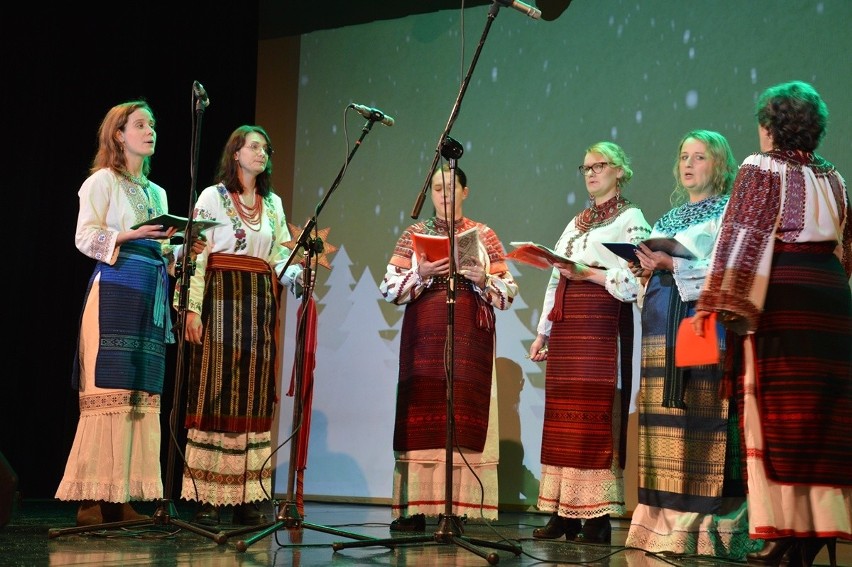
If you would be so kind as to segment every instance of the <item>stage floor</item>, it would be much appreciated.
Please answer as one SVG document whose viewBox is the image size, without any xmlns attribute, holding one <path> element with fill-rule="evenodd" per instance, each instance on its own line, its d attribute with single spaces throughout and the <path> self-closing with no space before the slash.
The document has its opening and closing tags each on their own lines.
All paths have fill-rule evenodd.
<svg viewBox="0 0 852 567">
<path fill-rule="evenodd" d="M 472 543 L 472 550 L 440 534 L 437 523 L 427 523 L 426 532 L 419 534 L 393 534 L 392 549 L 382 546 L 354 547 L 363 538 L 390 538 L 391 511 L 387 506 L 314 502 L 306 502 L 302 529 L 279 529 L 266 534 L 261 530 L 230 532 L 238 527 L 222 524 L 221 531 L 199 534 L 180 525 L 190 520 L 195 507 L 182 501 L 172 505 L 173 510 L 160 509 L 166 520 L 121 528 L 73 533 L 77 505 L 53 500 L 25 500 L 17 505 L 8 524 L 0 529 L 0 565 L 28 567 L 55 566 L 185 566 L 190 567 L 359 565 L 418 566 L 422 565 L 455 566 L 505 565 L 522 566 L 548 564 L 620 567 L 650 567 L 672 565 L 683 567 L 711 567 L 744 564 L 701 557 L 662 557 L 623 547 L 628 527 L 627 520 L 613 519 L 613 544 L 609 546 L 532 539 L 532 529 L 545 523 L 547 516 L 535 513 L 501 512 L 499 520 L 488 526 L 471 520 L 462 524 L 464 544 Z M 852 544 L 838 541 L 838 565 L 852 567 Z M 159 508 L 153 502 L 134 505 L 140 513 L 155 513 Z M 287 523 L 300 521 L 283 505 L 280 519 Z M 827 551 L 822 549 L 815 565 L 828 565 Z M 269 503 L 266 510 L 271 520 L 277 511 Z M 222 519 L 229 522 L 230 516 L 227 511 Z"/>
</svg>

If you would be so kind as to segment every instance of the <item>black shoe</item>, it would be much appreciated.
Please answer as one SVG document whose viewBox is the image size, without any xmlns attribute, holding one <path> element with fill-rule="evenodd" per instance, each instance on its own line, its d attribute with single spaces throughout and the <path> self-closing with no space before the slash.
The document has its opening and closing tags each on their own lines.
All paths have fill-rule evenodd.
<svg viewBox="0 0 852 567">
<path fill-rule="evenodd" d="M 390 525 L 390 531 L 413 532 L 425 532 L 425 514 L 416 514 L 409 517 L 401 517 L 392 521 Z"/>
<path fill-rule="evenodd" d="M 747 563 L 750 565 L 762 565 L 777 566 L 781 564 L 783 557 L 795 558 L 801 561 L 801 554 L 796 545 L 796 538 L 790 537 L 786 537 L 766 541 L 764 547 L 759 551 L 746 554 Z"/>
<path fill-rule="evenodd" d="M 798 540 L 797 545 L 800 555 L 799 563 L 789 562 L 790 567 L 797 567 L 800 565 L 803 567 L 811 567 L 816 557 L 821 550 L 823 546 L 827 546 L 830 567 L 837 567 L 836 556 L 836 538 L 807 538 Z"/>
<path fill-rule="evenodd" d="M 193 519 L 193 523 L 209 526 L 217 526 L 220 522 L 220 515 L 217 507 L 209 503 L 204 503 L 196 513 Z"/>
<path fill-rule="evenodd" d="M 256 526 L 267 522 L 266 518 L 260 510 L 257 503 L 245 503 L 235 506 L 232 518 L 232 523 L 235 524 L 249 526 Z"/>
<path fill-rule="evenodd" d="M 579 535 L 575 538 L 581 542 L 599 544 L 605 544 L 609 545 L 611 542 L 611 529 L 610 516 L 608 514 L 597 517 L 586 520 Z"/>
<path fill-rule="evenodd" d="M 581 520 L 574 518 L 563 518 L 554 513 L 544 527 L 533 529 L 533 537 L 539 539 L 556 539 L 560 538 L 564 535 L 567 541 L 571 541 L 575 539 L 580 532 L 582 527 Z"/>
<path fill-rule="evenodd" d="M 565 536 L 566 540 L 571 541 L 576 540 L 581 532 L 582 528 L 582 521 L 578 518 L 564 518 L 565 530 Z"/>
</svg>

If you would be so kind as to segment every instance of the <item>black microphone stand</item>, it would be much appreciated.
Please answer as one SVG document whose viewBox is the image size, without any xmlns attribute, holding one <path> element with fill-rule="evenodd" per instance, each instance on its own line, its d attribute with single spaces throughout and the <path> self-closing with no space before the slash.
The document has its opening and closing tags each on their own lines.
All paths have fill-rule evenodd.
<svg viewBox="0 0 852 567">
<path fill-rule="evenodd" d="M 334 551 L 355 547 L 384 546 L 391 547 L 404 544 L 433 542 L 439 544 L 454 544 L 480 556 L 493 566 L 499 562 L 499 554 L 486 552 L 475 546 L 482 546 L 514 553 L 520 556 L 522 548 L 508 543 L 492 542 L 463 536 L 462 524 L 458 516 L 453 514 L 453 476 L 454 404 L 453 399 L 454 353 L 455 278 L 457 267 L 455 263 L 455 212 L 456 162 L 463 152 L 462 145 L 448 136 L 451 128 L 458 115 L 462 99 L 492 23 L 500 8 L 496 0 L 489 11 L 486 25 L 469 69 L 464 79 L 446 127 L 440 138 L 433 162 L 411 216 L 418 218 L 425 196 L 431 184 L 431 179 L 442 156 L 449 161 L 452 201 L 448 232 L 450 249 L 449 253 L 450 267 L 447 290 L 447 338 L 446 419 L 445 470 L 445 492 L 444 513 L 439 516 L 438 528 L 433 535 L 378 539 L 374 538 L 353 542 L 337 542 L 332 545 Z"/>
<path fill-rule="evenodd" d="M 194 262 L 189 255 L 194 240 L 193 231 L 193 211 L 196 199 L 197 169 L 199 153 L 201 124 L 204 111 L 209 104 L 208 99 L 199 97 L 194 89 L 193 94 L 195 118 L 192 147 L 190 199 L 188 221 L 184 232 L 183 255 L 185 265 L 182 269 L 180 261 L 176 267 L 178 281 L 178 320 L 173 329 L 177 334 L 178 349 L 175 376 L 172 408 L 169 421 L 169 436 L 170 444 L 167 461 L 163 498 L 159 500 L 154 514 L 149 518 L 122 521 L 60 529 L 49 529 L 48 534 L 49 539 L 65 535 L 136 526 L 151 525 L 159 526 L 174 525 L 221 543 L 225 541 L 220 534 L 208 531 L 191 523 L 179 519 L 171 497 L 173 493 L 175 454 L 177 443 L 174 433 L 177 428 L 177 419 L 183 383 L 186 346 L 184 332 L 189 280 L 194 270 Z"/>
<path fill-rule="evenodd" d="M 376 121 L 381 120 L 381 116 L 371 116 L 363 126 L 361 135 L 348 155 L 345 162 L 329 190 L 315 209 L 315 213 L 303 229 L 283 269 L 285 271 L 292 263 L 300 247 L 305 250 L 305 287 L 302 298 L 302 313 L 298 323 L 294 365 L 295 384 L 290 442 L 290 457 L 288 469 L 288 485 L 285 500 L 279 503 L 275 521 L 264 525 L 237 529 L 221 535 L 225 539 L 238 535 L 260 530 L 258 534 L 244 540 L 237 540 L 236 547 L 238 551 L 244 552 L 255 542 L 281 529 L 298 530 L 305 528 L 321 532 L 362 540 L 367 540 L 372 538 L 325 526 L 305 522 L 299 512 L 296 500 L 296 462 L 300 447 L 298 434 L 303 422 L 303 363 L 306 346 L 307 304 L 313 293 L 313 276 L 311 272 L 314 253 L 323 251 L 323 242 L 318 238 L 312 239 L 309 234 L 317 227 L 317 218 L 328 200 L 341 181 L 349 163 Z"/>
</svg>

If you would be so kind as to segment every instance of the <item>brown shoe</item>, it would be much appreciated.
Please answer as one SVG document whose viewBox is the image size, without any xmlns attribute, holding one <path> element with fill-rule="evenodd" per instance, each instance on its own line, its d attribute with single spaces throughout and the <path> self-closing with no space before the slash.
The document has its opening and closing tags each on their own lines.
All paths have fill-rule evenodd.
<svg viewBox="0 0 852 567">
<path fill-rule="evenodd" d="M 100 502 L 100 506 L 104 522 L 116 522 L 149 519 L 149 516 L 137 513 L 129 503 Z"/>
<path fill-rule="evenodd" d="M 104 520 L 101 509 L 100 502 L 96 501 L 83 501 L 78 509 L 76 517 L 76 526 L 87 526 L 96 525 L 104 523 Z"/>
</svg>

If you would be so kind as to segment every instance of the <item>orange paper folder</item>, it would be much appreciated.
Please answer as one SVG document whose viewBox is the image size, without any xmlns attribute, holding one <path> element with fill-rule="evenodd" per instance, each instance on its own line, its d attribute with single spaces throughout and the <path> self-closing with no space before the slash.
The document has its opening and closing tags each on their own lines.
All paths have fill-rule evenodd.
<svg viewBox="0 0 852 567">
<path fill-rule="evenodd" d="M 685 318 L 680 324 L 676 338 L 675 349 L 675 366 L 680 367 L 697 366 L 715 364 L 719 363 L 719 355 L 716 320 L 718 315 L 713 311 L 704 321 L 704 337 L 697 336 L 692 328 L 692 317 Z"/>
<path fill-rule="evenodd" d="M 552 269 L 554 262 L 559 262 L 569 264 L 574 264 L 573 261 L 559 254 L 553 250 L 543 245 L 532 242 L 509 242 L 515 249 L 505 255 L 506 259 L 526 264 L 541 269 Z"/>
</svg>

